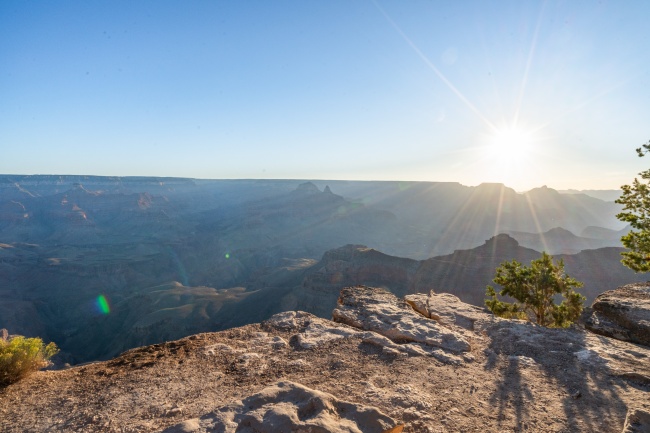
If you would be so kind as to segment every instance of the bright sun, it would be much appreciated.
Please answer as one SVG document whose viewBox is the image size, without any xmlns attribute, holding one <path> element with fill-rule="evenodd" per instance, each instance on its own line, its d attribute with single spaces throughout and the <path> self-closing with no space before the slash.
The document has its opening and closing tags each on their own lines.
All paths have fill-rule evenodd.
<svg viewBox="0 0 650 433">
<path fill-rule="evenodd" d="M 483 138 L 483 144 L 482 175 L 488 180 L 494 182 L 500 182 L 512 187 L 521 189 L 528 184 L 535 183 L 534 178 L 536 174 L 534 156 L 539 141 L 534 132 L 520 127 L 504 127 L 494 130 Z"/>
<path fill-rule="evenodd" d="M 500 160 L 506 163 L 514 164 L 521 163 L 528 157 L 534 140 L 532 133 L 518 128 L 504 128 L 496 131 L 489 137 L 487 151 L 494 158 Z"/>
</svg>

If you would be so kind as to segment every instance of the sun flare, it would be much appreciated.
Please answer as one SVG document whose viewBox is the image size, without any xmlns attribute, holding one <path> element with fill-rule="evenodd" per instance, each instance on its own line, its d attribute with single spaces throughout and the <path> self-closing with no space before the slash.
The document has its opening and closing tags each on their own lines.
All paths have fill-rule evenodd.
<svg viewBox="0 0 650 433">
<path fill-rule="evenodd" d="M 488 153 L 493 157 L 499 160 L 509 163 L 520 163 L 528 157 L 534 141 L 535 141 L 532 133 L 522 129 L 516 128 L 504 128 L 496 131 L 489 137 L 487 149 Z"/>
<path fill-rule="evenodd" d="M 483 136 L 482 145 L 481 175 L 493 182 L 499 182 L 515 188 L 521 188 L 525 185 L 536 183 L 535 177 L 537 173 L 535 160 L 540 140 L 532 130 L 519 127 L 502 127 L 494 130 Z"/>
</svg>

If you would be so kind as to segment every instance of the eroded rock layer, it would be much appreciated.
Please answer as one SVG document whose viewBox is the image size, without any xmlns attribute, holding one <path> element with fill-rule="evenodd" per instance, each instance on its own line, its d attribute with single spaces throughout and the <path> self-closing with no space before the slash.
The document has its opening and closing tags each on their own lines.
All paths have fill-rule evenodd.
<svg viewBox="0 0 650 433">
<path fill-rule="evenodd" d="M 586 325 L 591 331 L 621 340 L 635 343 L 650 346 L 650 283 L 639 283 L 626 285 L 599 295 L 595 300 L 592 306 L 593 312 Z"/>
</svg>

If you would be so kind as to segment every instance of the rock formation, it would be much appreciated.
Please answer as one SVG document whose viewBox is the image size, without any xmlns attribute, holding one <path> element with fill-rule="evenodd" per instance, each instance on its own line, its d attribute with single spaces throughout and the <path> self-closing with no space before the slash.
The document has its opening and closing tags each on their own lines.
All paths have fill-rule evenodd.
<svg viewBox="0 0 650 433">
<path fill-rule="evenodd" d="M 463 302 L 456 296 L 446 293 L 437 294 L 431 291 L 428 295 L 419 293 L 405 296 L 405 300 L 412 308 L 425 317 L 433 319 L 442 325 L 451 327 L 456 326 L 472 331 L 477 331 L 483 328 L 485 325 L 477 327 L 476 322 L 482 323 L 486 321 L 485 309 L 469 304 Z M 489 316 L 488 322 L 493 322 L 495 319 Z"/>
<path fill-rule="evenodd" d="M 469 352 L 470 344 L 459 334 L 444 327 L 436 321 L 430 320 L 414 311 L 405 301 L 399 300 L 392 294 L 385 290 L 361 286 L 342 289 L 338 305 L 333 312 L 333 321 L 343 323 L 359 328 L 376 332 L 396 342 L 417 343 L 427 346 L 436 347 L 455 353 Z"/>
<path fill-rule="evenodd" d="M 296 383 L 285 381 L 273 385 L 245 399 L 220 408 L 211 413 L 200 418 L 191 419 L 165 430 L 163 433 L 268 433 L 291 432 L 335 433 L 382 433 L 396 426 L 396 422 L 376 409 L 343 401 L 330 394 L 317 391 Z"/>
<path fill-rule="evenodd" d="M 265 322 L 214 333 L 197 334 L 180 340 L 130 350 L 114 359 L 57 371 L 43 371 L 0 390 L 0 431 L 9 433 L 53 431 L 62 432 L 257 432 L 357 432 L 400 433 L 426 433 L 450 431 L 613 432 L 648 432 L 650 347 L 593 334 L 577 325 L 567 329 L 548 329 L 523 321 L 496 319 L 482 308 L 470 306 L 447 294 L 415 294 L 403 300 L 380 288 L 352 287 L 343 289 L 334 317 L 347 323 L 330 321 L 298 310 L 278 313 Z"/>
<path fill-rule="evenodd" d="M 595 300 L 592 306 L 592 314 L 587 321 L 586 326 L 593 332 L 622 340 L 644 345 L 650 347 L 650 283 L 639 283 L 626 285 L 599 295 Z"/>
</svg>

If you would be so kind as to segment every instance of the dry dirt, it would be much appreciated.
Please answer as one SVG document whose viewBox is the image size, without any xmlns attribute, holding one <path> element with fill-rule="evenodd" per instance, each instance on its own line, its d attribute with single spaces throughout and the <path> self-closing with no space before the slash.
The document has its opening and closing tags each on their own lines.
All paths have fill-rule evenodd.
<svg viewBox="0 0 650 433">
<path fill-rule="evenodd" d="M 22 381 L 0 390 L 0 432 L 157 432 L 190 418 L 198 417 L 257 392 L 281 380 L 290 380 L 354 403 L 373 406 L 405 425 L 405 432 L 621 432 L 628 409 L 650 410 L 650 348 L 591 334 L 578 327 L 568 330 L 547 330 L 527 324 L 503 322 L 479 333 L 467 331 L 464 336 L 470 341 L 473 361 L 455 365 L 444 364 L 431 357 L 388 353 L 378 346 L 350 337 L 324 343 L 312 349 L 299 349 L 295 343 L 296 330 L 283 331 L 260 325 L 252 325 L 216 333 L 199 334 L 176 341 L 131 350 L 114 359 L 57 371 L 41 371 Z"/>
</svg>

